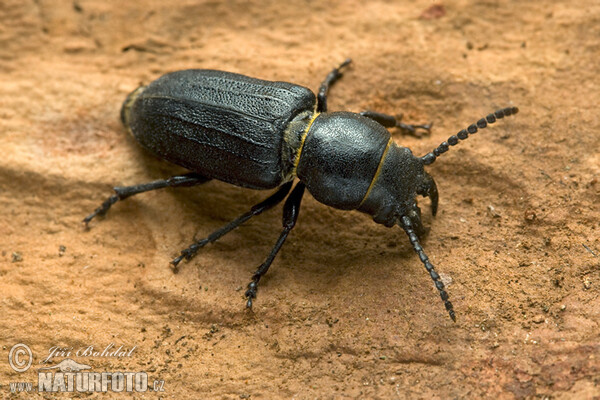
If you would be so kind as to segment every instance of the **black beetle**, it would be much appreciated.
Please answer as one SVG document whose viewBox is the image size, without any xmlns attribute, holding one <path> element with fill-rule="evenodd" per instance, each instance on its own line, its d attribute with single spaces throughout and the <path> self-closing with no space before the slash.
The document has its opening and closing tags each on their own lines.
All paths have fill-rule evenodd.
<svg viewBox="0 0 600 400">
<path fill-rule="evenodd" d="M 347 112 L 327 112 L 326 99 L 329 87 L 342 76 L 341 70 L 350 63 L 349 58 L 329 73 L 321 85 L 317 96 L 308 88 L 285 82 L 270 82 L 227 72 L 211 70 L 185 70 L 166 74 L 148 85 L 138 88 L 128 96 L 121 110 L 121 120 L 141 145 L 159 157 L 195 172 L 145 184 L 114 188 L 115 193 L 83 221 L 87 225 L 96 215 L 104 215 L 114 203 L 136 194 L 165 187 L 195 186 L 214 179 L 253 189 L 280 188 L 264 201 L 254 206 L 246 213 L 184 250 L 172 262 L 175 272 L 182 258 L 191 259 L 201 247 L 216 240 L 251 218 L 283 201 L 291 189 L 293 180 L 297 177 L 299 181 L 286 201 L 283 210 L 283 230 L 267 258 L 254 274 L 245 294 L 249 309 L 256 295 L 258 282 L 268 269 L 296 222 L 305 187 L 320 203 L 343 210 L 356 210 L 372 215 L 375 222 L 391 227 L 397 224 L 405 230 L 415 251 L 431 276 L 451 318 L 457 320 L 443 284 L 420 244 L 419 238 L 424 232 L 416 195 L 430 197 L 432 214 L 437 214 L 438 192 L 434 179 L 423 170 L 450 147 L 498 119 L 517 113 L 517 107 L 502 108 L 455 134 L 423 157 L 415 157 L 409 149 L 396 145 L 386 128 L 397 127 L 409 132 L 421 129 L 429 130 L 431 125 L 406 125 L 390 115 L 366 111 L 359 114 Z"/>
</svg>

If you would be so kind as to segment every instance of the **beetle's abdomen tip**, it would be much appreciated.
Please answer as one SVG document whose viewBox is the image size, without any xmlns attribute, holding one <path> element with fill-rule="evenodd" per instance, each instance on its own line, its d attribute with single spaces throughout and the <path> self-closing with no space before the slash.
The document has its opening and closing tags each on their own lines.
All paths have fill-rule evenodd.
<svg viewBox="0 0 600 400">
<path fill-rule="evenodd" d="M 129 94 L 123 104 L 121 110 L 120 117 L 121 115 L 121 120 L 124 126 L 129 130 L 130 113 L 132 107 L 136 100 L 146 87 L 147 86 L 140 86 Z"/>
</svg>

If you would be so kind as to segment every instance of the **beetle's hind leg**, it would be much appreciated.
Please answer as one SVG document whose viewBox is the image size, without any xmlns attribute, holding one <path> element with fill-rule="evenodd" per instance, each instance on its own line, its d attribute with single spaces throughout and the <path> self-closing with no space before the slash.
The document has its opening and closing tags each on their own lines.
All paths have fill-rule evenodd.
<svg viewBox="0 0 600 400">
<path fill-rule="evenodd" d="M 204 246 L 217 240 L 234 229 L 241 225 L 252 217 L 262 213 L 280 203 L 286 197 L 290 190 L 293 182 L 288 182 L 280 187 L 278 191 L 262 202 L 255 205 L 247 212 L 241 215 L 237 218 L 209 235 L 209 236 L 196 242 L 187 248 L 181 251 L 180 255 L 171 261 L 174 272 L 178 272 L 178 265 L 184 258 L 190 260 Z"/>
<path fill-rule="evenodd" d="M 106 200 L 95 211 L 84 218 L 83 221 L 86 226 L 91 220 L 97 216 L 104 216 L 113 204 L 119 201 L 140 193 L 168 187 L 188 187 L 198 185 L 209 181 L 210 179 L 196 173 L 191 173 L 183 175 L 174 176 L 164 180 L 158 180 L 148 183 L 122 187 L 114 187 L 115 194 L 111 196 Z"/>
<path fill-rule="evenodd" d="M 402 115 L 395 117 L 391 115 L 367 110 L 359 113 L 359 114 L 363 116 L 371 119 L 377 122 L 383 126 L 387 128 L 399 128 L 404 134 L 417 135 L 417 130 L 423 130 L 426 134 L 431 132 L 432 123 L 424 124 L 406 124 L 402 122 Z"/>
<path fill-rule="evenodd" d="M 252 277 L 252 281 L 248 284 L 248 288 L 245 294 L 247 299 L 246 308 L 252 308 L 253 300 L 256 296 L 259 280 L 265 275 L 277 254 L 284 243 L 289 233 L 294 227 L 298 217 L 301 201 L 304 193 L 305 187 L 304 183 L 300 182 L 296 186 L 284 204 L 283 213 L 283 228 L 275 245 L 264 262 L 256 271 Z"/>
<path fill-rule="evenodd" d="M 350 64 L 353 61 L 349 58 L 342 63 L 337 67 L 335 68 L 326 76 L 325 80 L 321 83 L 317 97 L 317 112 L 327 112 L 327 96 L 330 86 L 334 84 L 338 80 L 342 77 L 343 73 L 342 72 L 343 68 Z"/>
</svg>

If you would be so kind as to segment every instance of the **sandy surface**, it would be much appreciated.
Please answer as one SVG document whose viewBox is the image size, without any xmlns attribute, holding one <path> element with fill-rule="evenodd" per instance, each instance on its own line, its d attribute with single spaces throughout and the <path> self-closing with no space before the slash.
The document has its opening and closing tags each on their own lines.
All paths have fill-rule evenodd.
<svg viewBox="0 0 600 400">
<path fill-rule="evenodd" d="M 53 345 L 72 350 L 44 366 L 69 358 L 96 371 L 147 371 L 150 380 L 164 380 L 164 393 L 137 393 L 137 397 L 178 399 L 357 398 L 598 398 L 600 394 L 600 149 L 600 5 L 592 0 L 518 2 L 447 1 L 433 10 L 429 1 L 403 2 L 382 1 L 310 2 L 183 1 L 171 6 L 152 0 L 131 2 L 3 0 L 0 4 L 0 242 L 1 316 L 0 398 L 10 397 L 10 382 L 37 382 L 37 370 Z M 169 71 L 193 67 L 223 69 L 262 78 L 295 82 L 316 90 L 325 73 L 348 56 L 355 62 L 329 96 L 330 110 L 403 112 L 407 121 L 435 122 L 431 136 L 405 137 L 394 130 L 394 140 L 422 156 L 453 133 L 499 107 L 517 105 L 522 112 L 463 142 L 427 169 L 437 180 L 441 198 L 438 217 L 430 217 L 428 200 L 421 201 L 426 225 L 432 228 L 423 244 L 446 282 L 459 322 L 450 321 L 430 280 L 401 230 L 375 225 L 367 215 L 330 209 L 306 195 L 297 225 L 260 288 L 253 314 L 244 311 L 243 288 L 280 233 L 280 208 L 258 217 L 206 249 L 175 276 L 167 265 L 178 251 L 240 214 L 268 194 L 213 182 L 197 188 L 169 189 L 141 195 L 116 205 L 105 219 L 94 221 L 87 232 L 80 221 L 111 193 L 111 187 L 160 179 L 180 171 L 143 153 L 120 125 L 119 108 L 128 91 Z M 16 343 L 28 344 L 34 356 L 32 368 L 22 374 L 11 370 L 6 358 Z M 134 351 L 128 357 L 76 356 L 79 348 L 102 349 L 112 344 Z"/>
</svg>

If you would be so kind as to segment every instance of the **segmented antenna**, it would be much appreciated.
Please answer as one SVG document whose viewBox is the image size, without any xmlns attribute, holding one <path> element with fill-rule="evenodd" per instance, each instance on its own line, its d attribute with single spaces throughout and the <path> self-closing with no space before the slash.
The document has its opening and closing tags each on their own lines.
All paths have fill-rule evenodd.
<svg viewBox="0 0 600 400">
<path fill-rule="evenodd" d="M 517 107 L 508 107 L 495 111 L 494 113 L 490 114 L 471 125 L 467 128 L 462 130 L 455 135 L 449 137 L 448 140 L 443 142 L 435 149 L 421 158 L 424 165 L 429 165 L 433 163 L 438 156 L 448 151 L 449 147 L 458 144 L 459 140 L 463 140 L 467 139 L 468 135 L 476 133 L 480 129 L 486 128 L 488 124 L 494 123 L 497 119 L 501 119 L 506 116 L 514 115 L 519 111 Z"/>
<path fill-rule="evenodd" d="M 422 247 L 419 241 L 417 234 L 415 233 L 411 219 L 407 216 L 403 216 L 401 219 L 402 226 L 408 236 L 413 248 L 429 273 L 436 287 L 440 294 L 441 298 L 444 303 L 445 307 L 453 321 L 456 322 L 456 316 L 452 304 L 449 300 L 449 296 L 445 290 L 445 287 L 439 276 L 435 270 L 433 265 L 429 260 Z"/>
</svg>

